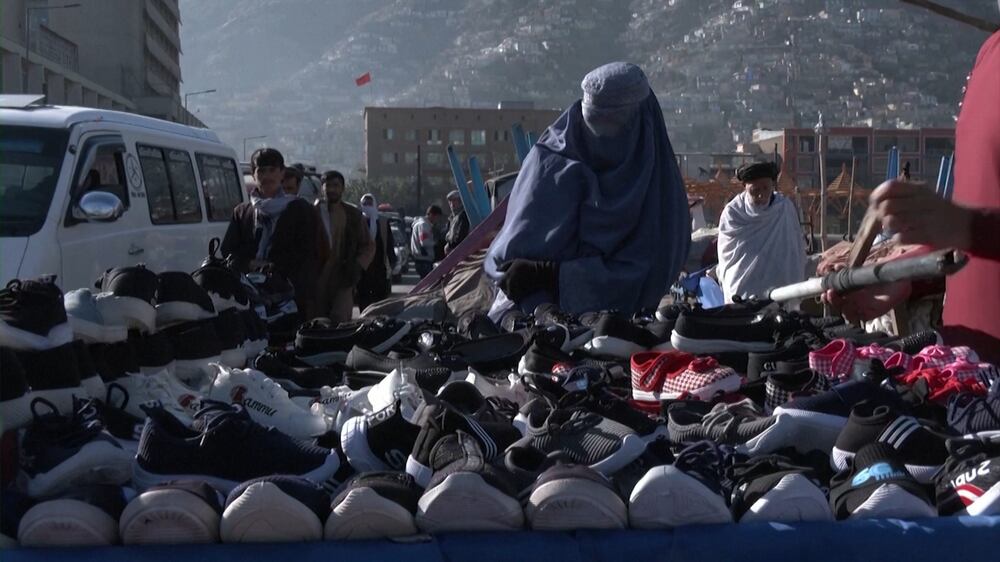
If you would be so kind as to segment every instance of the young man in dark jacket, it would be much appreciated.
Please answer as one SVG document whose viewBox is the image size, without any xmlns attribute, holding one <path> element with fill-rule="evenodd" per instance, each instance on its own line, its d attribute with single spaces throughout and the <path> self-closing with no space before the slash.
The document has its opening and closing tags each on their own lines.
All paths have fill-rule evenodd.
<svg viewBox="0 0 1000 562">
<path fill-rule="evenodd" d="M 357 207 L 343 201 L 345 184 L 343 175 L 336 171 L 328 171 L 323 174 L 323 185 L 327 201 L 318 201 L 316 205 L 322 225 L 322 230 L 326 235 L 323 263 L 318 284 L 318 309 L 321 315 L 325 315 L 337 322 L 345 322 L 351 320 L 353 313 L 355 288 L 361 279 L 363 271 L 372 263 L 375 253 L 375 246 L 362 213 Z"/>
<path fill-rule="evenodd" d="M 297 306 L 308 317 L 314 307 L 316 280 L 320 268 L 319 257 L 320 246 L 317 236 L 319 232 L 318 218 L 310 203 L 296 197 L 288 196 L 282 188 L 284 162 L 282 154 L 274 148 L 263 148 L 254 152 L 251 158 L 251 171 L 258 185 L 251 193 L 251 200 L 236 206 L 221 246 L 222 254 L 234 257 L 236 266 L 245 273 L 267 267 L 287 278 L 295 288 Z"/>
</svg>

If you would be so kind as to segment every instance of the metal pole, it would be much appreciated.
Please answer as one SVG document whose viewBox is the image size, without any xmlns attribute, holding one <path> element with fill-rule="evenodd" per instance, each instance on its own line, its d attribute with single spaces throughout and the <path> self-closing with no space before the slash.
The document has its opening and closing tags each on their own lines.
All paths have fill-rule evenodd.
<svg viewBox="0 0 1000 562">
<path fill-rule="evenodd" d="M 855 176 L 856 158 L 852 157 L 852 164 L 849 189 L 847 235 L 847 240 L 853 242 L 853 209 L 854 203 L 853 198 L 854 194 Z"/>
<path fill-rule="evenodd" d="M 417 183 L 416 187 L 417 209 L 419 210 L 421 207 L 422 190 L 421 153 L 421 146 L 418 138 L 417 153 L 417 159 L 416 163 L 417 167 Z"/>
<path fill-rule="evenodd" d="M 825 170 L 825 144 L 824 139 L 826 131 L 822 113 L 819 113 L 819 119 L 814 129 L 817 138 L 818 148 L 818 156 L 820 168 L 820 241 L 821 251 L 826 251 L 827 247 L 827 242 L 826 237 L 827 231 L 826 227 L 827 195 L 826 175 Z"/>
</svg>

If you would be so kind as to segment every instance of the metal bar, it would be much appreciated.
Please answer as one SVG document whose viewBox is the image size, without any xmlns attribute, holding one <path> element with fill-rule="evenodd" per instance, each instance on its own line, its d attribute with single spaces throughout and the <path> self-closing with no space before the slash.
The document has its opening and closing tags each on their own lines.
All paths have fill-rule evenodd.
<svg viewBox="0 0 1000 562">
<path fill-rule="evenodd" d="M 937 178 L 935 189 L 935 193 L 941 197 L 945 197 L 946 185 L 946 173 L 948 156 L 943 156 L 939 165 L 939 171 Z"/>
<path fill-rule="evenodd" d="M 946 175 L 944 186 L 944 191 L 943 195 L 946 200 L 951 200 L 954 188 L 954 170 L 955 158 L 953 153 L 948 159 Z"/>
<path fill-rule="evenodd" d="M 479 215 L 484 218 L 490 214 L 491 208 L 487 191 L 478 161 L 474 155 L 469 158 L 469 169 L 472 182 L 472 198 L 476 204 Z"/>
<path fill-rule="evenodd" d="M 519 162 L 523 163 L 528 154 L 530 147 L 527 142 L 527 138 L 520 123 L 515 123 L 511 127 L 514 146 Z"/>
<path fill-rule="evenodd" d="M 1000 29 L 1000 24 L 966 14 L 948 7 L 942 6 L 934 2 L 927 0 L 900 0 L 901 2 L 915 6 L 921 7 L 944 17 L 967 24 L 981 30 L 992 33 Z"/>
<path fill-rule="evenodd" d="M 477 224 L 482 221 L 484 217 L 479 216 L 479 211 L 471 195 L 468 190 L 468 185 L 463 171 L 461 162 L 454 150 L 453 145 L 448 145 L 446 151 L 456 184 L 457 190 L 459 193 L 464 207 L 472 224 Z"/>
<path fill-rule="evenodd" d="M 856 158 L 852 157 L 852 164 L 849 188 L 847 226 L 847 237 L 848 241 L 853 241 L 853 217 L 854 197 Z"/>
</svg>

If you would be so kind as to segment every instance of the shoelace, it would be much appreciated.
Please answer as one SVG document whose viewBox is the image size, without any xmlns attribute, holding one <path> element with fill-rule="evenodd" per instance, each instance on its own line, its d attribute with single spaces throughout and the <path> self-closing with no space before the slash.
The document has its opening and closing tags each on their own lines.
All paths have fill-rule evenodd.
<svg viewBox="0 0 1000 562">
<path fill-rule="evenodd" d="M 747 398 L 742 401 L 730 404 L 720 403 L 715 405 L 710 412 L 703 417 L 701 423 L 708 437 L 712 438 L 713 431 L 717 428 L 722 432 L 722 438 L 727 440 L 733 438 L 741 422 L 750 419 L 763 418 L 762 412 Z"/>
<path fill-rule="evenodd" d="M 995 428 L 1000 428 L 1000 398 L 981 397 L 970 393 L 962 393 L 952 397 L 948 403 L 947 414 L 947 422 L 949 426 L 956 429 L 973 421 L 973 416 L 980 411 L 985 411 Z M 994 404 L 991 408 L 990 400 Z"/>
<path fill-rule="evenodd" d="M 44 443 L 58 443 L 69 445 L 85 443 L 103 431 L 104 427 L 99 415 L 99 409 L 96 401 L 92 399 L 81 400 L 74 397 L 72 414 L 68 416 L 60 414 L 57 407 L 51 401 L 38 397 L 31 402 L 30 407 L 33 418 L 31 429 L 32 439 L 38 439 Z M 50 412 L 40 413 L 38 409 L 39 404 L 47 407 Z"/>
<path fill-rule="evenodd" d="M 674 465 L 677 469 L 687 472 L 695 472 L 718 482 L 725 488 L 726 473 L 729 466 L 733 465 L 736 459 L 732 448 L 718 444 L 714 441 L 704 440 L 690 445 L 678 453 L 674 461 Z"/>
</svg>

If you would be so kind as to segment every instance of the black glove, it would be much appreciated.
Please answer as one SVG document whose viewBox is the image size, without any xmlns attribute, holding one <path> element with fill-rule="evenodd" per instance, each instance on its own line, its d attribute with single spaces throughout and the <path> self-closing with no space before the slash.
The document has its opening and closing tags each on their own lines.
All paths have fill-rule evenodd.
<svg viewBox="0 0 1000 562">
<path fill-rule="evenodd" d="M 554 297 L 558 290 L 559 282 L 558 263 L 550 261 L 535 261 L 523 259 L 517 259 L 500 264 L 497 269 L 504 274 L 497 284 L 512 301 L 517 302 L 538 291 L 549 291 Z"/>
</svg>

